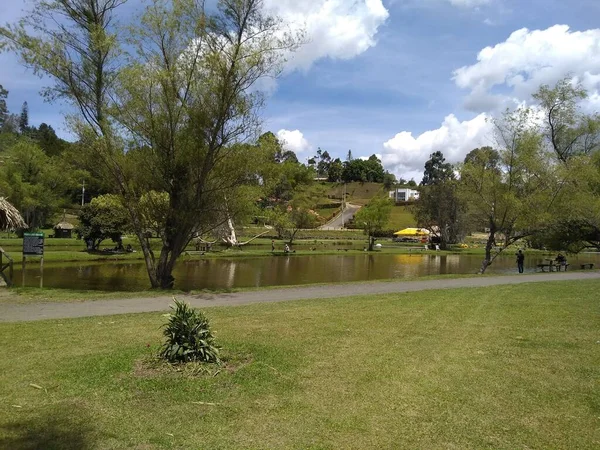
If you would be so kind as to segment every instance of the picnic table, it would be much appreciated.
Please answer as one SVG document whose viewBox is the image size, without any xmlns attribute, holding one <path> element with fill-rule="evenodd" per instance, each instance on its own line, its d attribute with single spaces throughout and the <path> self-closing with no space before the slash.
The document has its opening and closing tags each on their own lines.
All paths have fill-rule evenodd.
<svg viewBox="0 0 600 450">
<path fill-rule="evenodd" d="M 537 264 L 537 268 L 541 269 L 542 272 L 545 272 L 545 269 L 548 268 L 548 271 L 551 272 L 555 271 L 559 271 L 560 272 L 564 267 L 564 271 L 567 271 L 569 264 L 565 261 L 559 263 L 554 259 L 546 258 L 547 263 Z"/>
</svg>

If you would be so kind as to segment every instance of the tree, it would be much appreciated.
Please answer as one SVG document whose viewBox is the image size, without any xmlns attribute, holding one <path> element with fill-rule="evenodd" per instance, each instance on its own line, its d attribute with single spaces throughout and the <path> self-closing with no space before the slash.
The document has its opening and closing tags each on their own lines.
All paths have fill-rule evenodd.
<svg viewBox="0 0 600 450">
<path fill-rule="evenodd" d="M 328 177 L 328 181 L 333 182 L 339 182 L 342 178 L 343 172 L 343 168 L 344 170 L 343 164 L 339 158 L 334 159 L 329 166 L 327 175 Z"/>
<path fill-rule="evenodd" d="M 354 159 L 344 162 L 343 165 L 342 180 L 345 182 L 351 182 L 355 181 L 362 182 L 376 182 L 381 183 L 383 180 L 385 171 L 384 170 L 380 160 L 378 159 L 376 155 L 373 155 L 366 160 L 360 159 Z"/>
<path fill-rule="evenodd" d="M 329 168 L 332 162 L 329 153 L 318 148 L 316 159 L 318 160 L 316 167 L 318 177 L 328 177 Z"/>
<path fill-rule="evenodd" d="M 498 151 L 479 151 L 470 155 L 460 171 L 461 177 L 460 181 L 461 197 L 469 207 L 469 215 L 472 223 L 489 229 L 484 258 L 479 273 L 483 273 L 496 257 L 510 245 L 547 227 L 554 214 L 559 203 L 560 184 L 556 168 L 549 153 L 544 150 L 542 143 L 542 137 L 535 125 L 534 112 L 527 108 L 520 108 L 515 111 L 506 113 L 494 122 Z"/>
<path fill-rule="evenodd" d="M 459 183 L 455 180 L 448 180 L 419 188 L 420 196 L 412 209 L 418 226 L 429 230 L 434 236 L 438 237 L 442 250 L 446 250 L 449 244 L 455 244 L 462 241 L 468 232 L 467 207 L 464 200 L 459 195 Z"/>
<path fill-rule="evenodd" d="M 60 155 L 68 145 L 68 142 L 58 137 L 53 127 L 43 122 L 38 128 L 32 127 L 30 135 L 36 140 L 44 152 L 49 156 L 53 156 Z"/>
<path fill-rule="evenodd" d="M 387 223 L 392 209 L 392 203 L 389 198 L 381 197 L 377 197 L 372 199 L 367 206 L 361 208 L 354 217 L 354 223 L 363 229 L 369 240 L 368 251 L 373 251 L 375 242 L 376 234 L 382 231 Z"/>
<path fill-rule="evenodd" d="M 455 180 L 453 169 L 451 165 L 444 162 L 444 155 L 439 151 L 431 154 L 431 159 L 425 163 L 424 175 L 419 198 L 413 208 L 417 223 L 420 227 L 429 229 L 433 234 L 439 238 L 441 248 L 445 250 L 449 244 L 460 242 L 466 234 L 466 206 L 464 201 L 459 198 L 458 191 L 458 184 Z"/>
<path fill-rule="evenodd" d="M 3 129 L 5 120 L 8 115 L 8 110 L 7 106 L 6 101 L 8 95 L 8 91 L 4 89 L 2 85 L 0 85 L 0 132 Z"/>
<path fill-rule="evenodd" d="M 348 150 L 347 157 L 346 156 L 346 161 L 348 162 L 353 160 L 352 151 L 350 150 Z"/>
<path fill-rule="evenodd" d="M 544 124 L 541 131 L 546 145 L 558 160 L 561 173 L 561 192 L 567 200 L 557 209 L 554 222 L 546 232 L 536 238 L 549 247 L 579 251 L 587 247 L 597 247 L 600 240 L 600 167 L 600 114 L 587 114 L 582 111 L 581 103 L 589 94 L 571 78 L 564 78 L 553 87 L 542 85 L 533 97 L 538 101 L 544 117 Z"/>
<path fill-rule="evenodd" d="M 388 191 L 394 187 L 397 183 L 397 181 L 395 175 L 390 173 L 386 171 L 384 174 L 383 181 L 384 188 Z"/>
<path fill-rule="evenodd" d="M 0 168 L 0 190 L 21 212 L 27 224 L 32 228 L 40 228 L 47 225 L 58 208 L 59 196 L 65 183 L 69 180 L 68 174 L 64 174 L 59 171 L 54 160 L 48 158 L 34 141 L 27 137 L 17 135 L 17 140 L 7 149 L 5 154 L 6 158 L 4 163 Z"/>
<path fill-rule="evenodd" d="M 117 244 L 118 247 L 122 247 L 122 241 L 121 237 L 130 227 L 129 215 L 119 196 L 107 194 L 95 198 L 88 204 L 81 208 L 79 215 L 80 227 L 79 225 L 78 232 L 86 243 L 88 250 L 98 250 L 103 240 L 110 239 Z"/>
<path fill-rule="evenodd" d="M 231 211 L 226 197 L 253 176 L 247 165 L 253 159 L 244 146 L 234 145 L 255 138 L 259 123 L 257 113 L 264 99 L 255 86 L 259 79 L 280 74 L 285 52 L 294 50 L 302 39 L 301 35 L 290 33 L 279 19 L 265 15 L 261 0 L 220 0 L 214 15 L 196 0 L 156 0 L 147 7 L 138 25 L 117 33 L 113 21 L 122 0 L 72 0 L 68 2 L 36 2 L 34 12 L 17 25 L 0 29 L 12 48 L 37 71 L 53 77 L 57 84 L 46 92 L 52 97 L 65 97 L 78 105 L 81 121 L 75 125 L 80 140 L 96 157 L 96 175 L 112 182 L 129 213 L 133 229 L 140 243 L 152 287 L 171 288 L 174 282 L 172 273 L 176 260 L 196 233 L 205 233 L 225 222 Z M 145 238 L 144 222 L 139 207 L 141 194 L 152 189 L 169 194 L 169 205 L 164 224 L 160 253 L 157 257 Z M 118 45 L 127 40 L 126 48 Z"/>
<path fill-rule="evenodd" d="M 545 139 L 550 145 L 561 162 L 565 162 L 575 155 L 589 154 L 599 148 L 600 118 L 599 114 L 588 115 L 581 112 L 579 102 L 587 97 L 587 93 L 580 84 L 576 84 L 572 78 L 568 77 L 561 80 L 553 87 L 543 84 L 533 96 L 538 102 L 544 114 L 545 123 L 542 131 Z"/>
<path fill-rule="evenodd" d="M 441 151 L 436 151 L 430 155 L 430 159 L 425 164 L 424 175 L 420 185 L 428 185 L 433 184 L 441 180 L 448 180 L 454 178 L 453 168 L 450 163 L 445 163 L 445 159 Z"/>
<path fill-rule="evenodd" d="M 28 106 L 27 102 L 24 102 L 21 109 L 21 112 L 19 120 L 19 130 L 21 134 L 26 134 L 29 130 L 29 125 Z"/>
</svg>

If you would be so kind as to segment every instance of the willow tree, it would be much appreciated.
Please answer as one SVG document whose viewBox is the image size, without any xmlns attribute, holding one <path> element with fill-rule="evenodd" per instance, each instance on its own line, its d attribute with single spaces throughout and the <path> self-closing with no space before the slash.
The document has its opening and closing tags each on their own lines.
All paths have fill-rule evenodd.
<svg viewBox="0 0 600 450">
<path fill-rule="evenodd" d="M 124 0 L 60 0 L 53 2 L 38 0 L 34 6 L 34 13 L 15 25 L 0 30 L 12 49 L 18 52 L 25 63 L 54 78 L 58 83 L 46 91 L 47 95 L 65 97 L 78 105 L 79 115 L 71 121 L 86 147 L 95 156 L 97 175 L 111 180 L 131 216 L 133 228 L 140 242 L 152 287 L 171 288 L 174 282 L 172 273 L 176 260 L 194 235 L 217 227 L 227 219 L 226 208 L 234 203 L 235 189 L 250 179 L 253 159 L 248 146 L 235 145 L 255 138 L 260 124 L 258 112 L 263 103 L 259 80 L 279 75 L 286 54 L 296 48 L 302 36 L 290 33 L 279 19 L 266 14 L 261 0 L 220 0 L 213 15 L 200 0 L 154 0 L 147 6 L 137 24 L 117 29 L 114 19 Z M 147 224 L 140 209 L 140 197 L 150 190 L 166 193 L 169 203 L 164 214 L 160 253 L 155 255 L 146 238 Z"/>
</svg>

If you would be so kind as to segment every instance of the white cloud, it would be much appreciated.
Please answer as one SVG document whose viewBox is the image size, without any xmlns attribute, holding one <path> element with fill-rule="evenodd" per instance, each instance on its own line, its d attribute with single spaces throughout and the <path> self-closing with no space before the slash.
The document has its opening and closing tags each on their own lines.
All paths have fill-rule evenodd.
<svg viewBox="0 0 600 450">
<path fill-rule="evenodd" d="M 544 30 L 529 30 L 525 28 L 513 32 L 507 40 L 492 47 L 486 47 L 480 51 L 475 64 L 457 69 L 454 73 L 454 81 L 461 88 L 470 90 L 464 105 L 472 111 L 487 112 L 514 106 L 519 103 L 531 101 L 531 95 L 543 84 L 552 85 L 566 76 L 573 75 L 590 93 L 590 101 L 599 107 L 598 92 L 600 85 L 600 29 L 593 29 L 585 31 L 571 31 L 567 25 L 556 25 Z"/>
<path fill-rule="evenodd" d="M 465 8 L 472 8 L 477 7 L 491 3 L 491 0 L 447 0 L 454 6 Z"/>
<path fill-rule="evenodd" d="M 381 0 L 314 0 L 310 1 L 294 0 L 265 0 L 265 7 L 290 24 L 294 28 L 305 30 L 308 42 L 289 58 L 286 68 L 290 70 L 300 69 L 307 70 L 316 61 L 323 58 L 342 59 L 350 59 L 357 56 L 376 45 L 375 36 L 380 25 L 384 23 L 389 15 Z"/>
<path fill-rule="evenodd" d="M 293 130 L 293 131 L 282 129 L 277 132 L 277 137 L 280 141 L 286 150 L 290 150 L 298 154 L 308 151 L 312 149 L 312 147 L 308 141 L 304 138 L 303 133 L 298 130 Z"/>
<path fill-rule="evenodd" d="M 393 138 L 384 143 L 384 151 L 382 157 L 382 162 L 387 169 L 406 178 L 414 177 L 419 180 L 425 163 L 429 158 L 430 154 L 438 150 L 442 152 L 448 162 L 455 163 L 463 160 L 466 154 L 475 148 L 491 144 L 492 134 L 492 126 L 486 114 L 481 114 L 471 120 L 461 122 L 451 113 L 444 120 L 440 128 L 425 132 L 415 138 L 411 132 L 405 131 L 399 133 Z"/>
</svg>

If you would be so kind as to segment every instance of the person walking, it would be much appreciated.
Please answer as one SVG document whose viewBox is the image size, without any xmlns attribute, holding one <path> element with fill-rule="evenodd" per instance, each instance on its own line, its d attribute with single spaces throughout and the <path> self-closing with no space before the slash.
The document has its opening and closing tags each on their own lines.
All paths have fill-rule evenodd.
<svg viewBox="0 0 600 450">
<path fill-rule="evenodd" d="M 517 260 L 518 272 L 521 273 L 525 272 L 524 271 L 524 255 L 521 249 L 516 253 Z"/>
</svg>

